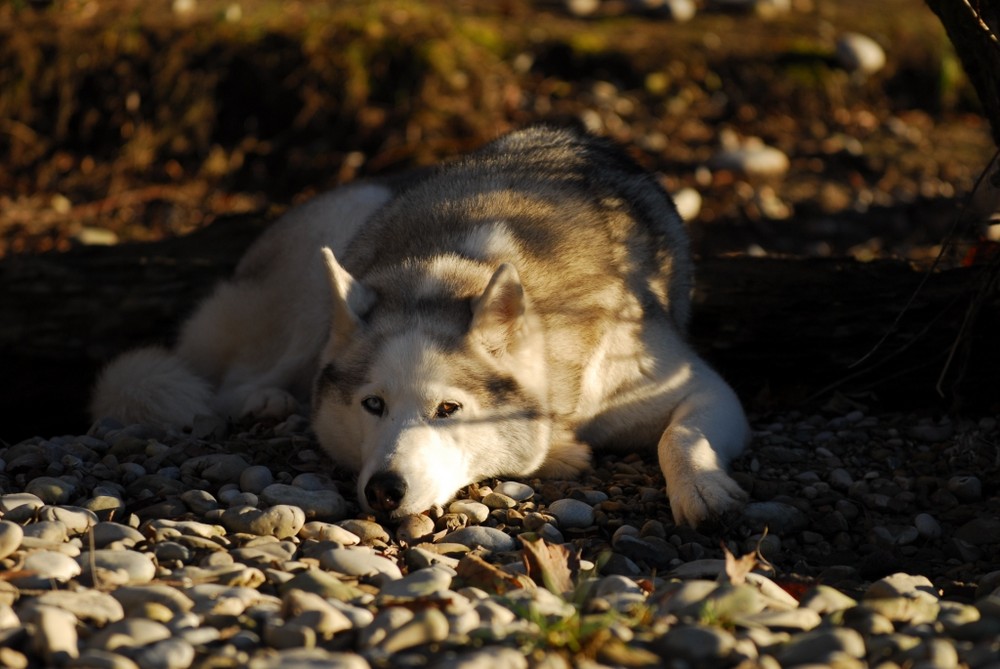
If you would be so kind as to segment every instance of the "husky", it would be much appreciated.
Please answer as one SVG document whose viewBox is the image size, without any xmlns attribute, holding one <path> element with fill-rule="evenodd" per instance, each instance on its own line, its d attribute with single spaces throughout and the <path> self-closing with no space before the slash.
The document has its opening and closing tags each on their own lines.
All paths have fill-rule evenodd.
<svg viewBox="0 0 1000 669">
<path fill-rule="evenodd" d="M 312 430 L 335 464 L 358 472 L 358 500 L 364 510 L 394 519 L 446 503 L 462 486 L 493 477 L 572 477 L 589 465 L 590 447 L 626 450 L 656 447 L 674 520 L 692 526 L 740 509 L 746 495 L 725 470 L 748 442 L 749 428 L 737 394 L 685 341 L 694 278 L 686 232 L 669 196 L 654 178 L 611 142 L 575 130 L 537 126 L 510 133 L 465 157 L 413 176 L 346 185 L 292 210 L 265 231 L 241 260 L 232 279 L 221 283 L 184 324 L 174 348 L 143 348 L 122 355 L 102 371 L 91 404 L 94 419 L 110 416 L 126 422 L 182 428 L 200 414 L 280 419 L 311 405 Z"/>
</svg>

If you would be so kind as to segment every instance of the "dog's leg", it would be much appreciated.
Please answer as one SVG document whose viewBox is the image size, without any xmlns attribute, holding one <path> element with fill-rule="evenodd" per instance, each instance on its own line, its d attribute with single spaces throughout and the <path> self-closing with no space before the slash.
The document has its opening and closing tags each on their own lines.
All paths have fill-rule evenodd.
<svg viewBox="0 0 1000 669">
<path fill-rule="evenodd" d="M 750 431 L 740 403 L 732 389 L 712 370 L 703 363 L 693 369 L 693 376 L 687 385 L 691 392 L 682 399 L 672 413 L 670 423 L 658 442 L 658 455 L 675 521 L 693 526 L 737 509 L 746 501 L 746 494 L 725 471 L 729 461 L 743 450 L 749 440 Z"/>
</svg>

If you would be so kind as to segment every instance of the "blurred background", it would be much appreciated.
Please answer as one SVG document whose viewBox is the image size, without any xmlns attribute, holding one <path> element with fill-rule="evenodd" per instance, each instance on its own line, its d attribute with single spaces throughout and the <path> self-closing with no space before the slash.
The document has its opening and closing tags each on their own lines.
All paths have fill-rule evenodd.
<svg viewBox="0 0 1000 669">
<path fill-rule="evenodd" d="M 628 144 L 642 164 L 660 173 L 692 224 L 698 252 L 906 258 L 922 262 L 934 256 L 959 203 L 992 156 L 993 144 L 973 91 L 936 16 L 919 0 L 851 0 L 469 0 L 288 2 L 284 0 L 3 0 L 0 4 L 0 256 L 184 235 L 228 214 L 254 212 L 269 216 L 324 189 L 355 178 L 431 163 L 476 146 L 504 131 L 536 120 L 573 121 Z M 966 230 L 968 243 L 987 233 L 980 227 Z M 967 247 L 951 256 L 960 263 Z"/>
<path fill-rule="evenodd" d="M 100 364 L 129 346 L 170 341 L 184 314 L 227 272 L 256 233 L 288 207 L 344 182 L 445 160 L 517 127 L 536 121 L 575 123 L 618 140 L 674 194 L 701 257 L 692 339 L 756 411 L 801 404 L 804 398 L 911 407 L 972 400 L 998 409 L 1000 225 L 991 225 L 1000 180 L 984 179 L 971 208 L 965 202 L 994 156 L 995 143 L 974 91 L 939 20 L 923 0 L 347 0 L 316 2 L 274 0 L 0 0 L 0 375 L 0 438 L 86 430 L 86 396 Z M 991 263 L 992 289 L 961 267 Z M 912 269 L 956 269 L 954 273 L 919 275 Z"/>
</svg>

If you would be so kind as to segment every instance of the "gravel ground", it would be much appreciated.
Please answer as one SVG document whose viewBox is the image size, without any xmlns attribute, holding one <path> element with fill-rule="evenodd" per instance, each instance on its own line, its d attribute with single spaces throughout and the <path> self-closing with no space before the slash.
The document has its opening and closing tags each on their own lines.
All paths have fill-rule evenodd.
<svg viewBox="0 0 1000 669">
<path fill-rule="evenodd" d="M 751 500 L 742 519 L 701 533 L 673 525 L 656 462 L 647 455 L 604 455 L 580 481 L 493 481 L 464 489 L 455 503 L 389 527 L 357 513 L 351 477 L 332 470 L 299 416 L 274 426 L 235 426 L 206 421 L 186 435 L 168 435 L 144 427 L 99 423 L 87 435 L 28 440 L 0 451 L 0 667 L 221 667 L 536 667 L 671 666 L 1000 667 L 1000 501 L 996 496 L 1000 435 L 997 418 L 929 421 L 898 414 L 869 415 L 847 406 L 821 414 L 756 417 L 754 446 L 734 467 Z"/>
</svg>

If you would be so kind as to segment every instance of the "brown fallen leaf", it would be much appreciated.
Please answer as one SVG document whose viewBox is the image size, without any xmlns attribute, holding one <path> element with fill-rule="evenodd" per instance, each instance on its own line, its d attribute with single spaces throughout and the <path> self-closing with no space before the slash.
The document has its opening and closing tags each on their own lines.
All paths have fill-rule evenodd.
<svg viewBox="0 0 1000 669">
<path fill-rule="evenodd" d="M 504 594 L 508 591 L 535 586 L 530 580 L 507 572 L 487 562 L 478 556 L 470 554 L 462 558 L 456 568 L 457 574 L 467 585 L 477 587 L 491 593 Z"/>
<path fill-rule="evenodd" d="M 554 594 L 562 596 L 573 589 L 580 567 L 579 554 L 561 545 L 550 544 L 541 538 L 531 540 L 522 536 L 523 550 L 523 557 L 526 568 L 527 575 L 537 584 L 544 587 Z"/>
<path fill-rule="evenodd" d="M 747 582 L 747 575 L 757 566 L 757 559 L 755 553 L 749 553 L 737 559 L 729 550 L 724 543 L 722 546 L 725 558 L 725 567 L 724 574 L 732 585 L 741 585 Z M 720 573 L 719 580 L 723 581 L 723 574 Z"/>
</svg>

